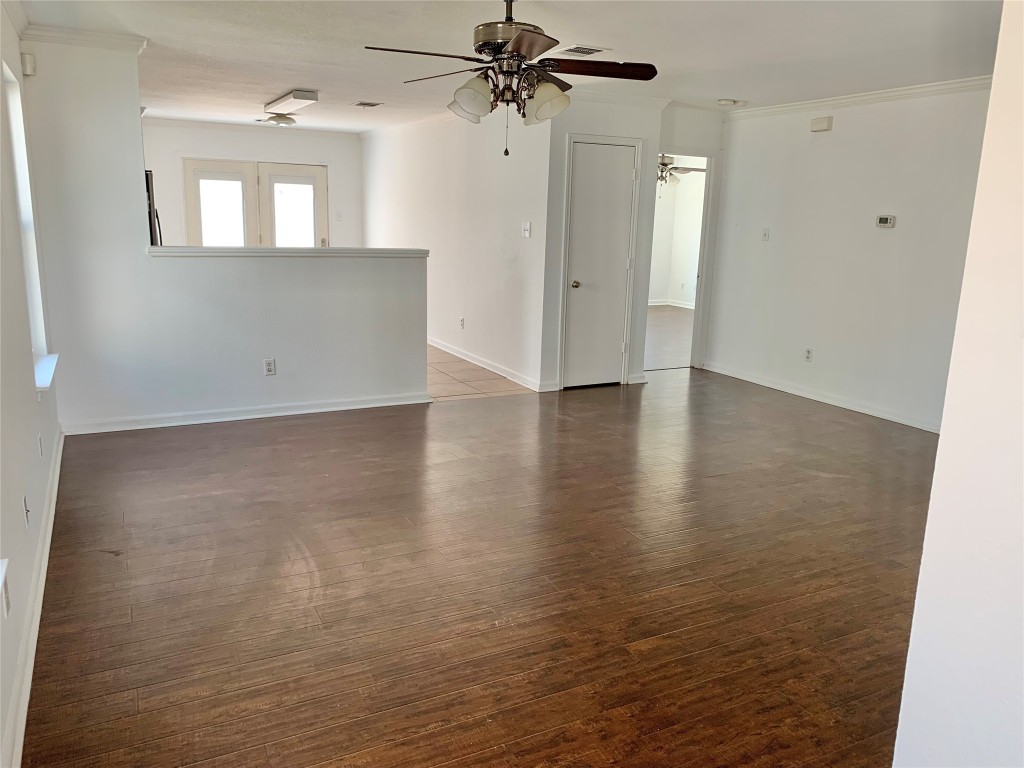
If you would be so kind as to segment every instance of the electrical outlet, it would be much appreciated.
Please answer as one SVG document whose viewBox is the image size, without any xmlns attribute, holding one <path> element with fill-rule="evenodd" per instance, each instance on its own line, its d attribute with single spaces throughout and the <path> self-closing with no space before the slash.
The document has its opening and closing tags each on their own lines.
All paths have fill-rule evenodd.
<svg viewBox="0 0 1024 768">
<path fill-rule="evenodd" d="M 24 521 L 26 530 L 30 527 L 30 514 L 31 514 L 27 500 L 27 495 L 23 495 Z"/>
<path fill-rule="evenodd" d="M 460 328 L 463 329 L 465 328 L 465 320 L 464 316 L 459 318 L 460 324 Z"/>
<path fill-rule="evenodd" d="M 276 375 L 276 360 L 273 358 L 268 358 L 263 360 L 263 368 L 265 376 L 271 376 Z"/>
<path fill-rule="evenodd" d="M 813 348 L 806 348 L 804 352 L 804 361 L 810 364 L 813 360 Z"/>
<path fill-rule="evenodd" d="M 770 229 L 766 227 L 761 229 L 761 241 L 770 241 Z"/>
</svg>

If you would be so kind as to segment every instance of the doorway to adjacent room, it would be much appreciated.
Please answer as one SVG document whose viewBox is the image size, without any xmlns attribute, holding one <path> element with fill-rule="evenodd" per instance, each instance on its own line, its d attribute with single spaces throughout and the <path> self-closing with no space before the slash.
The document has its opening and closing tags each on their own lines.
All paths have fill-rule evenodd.
<svg viewBox="0 0 1024 768">
<path fill-rule="evenodd" d="M 645 351 L 645 370 L 655 370 L 690 367 L 695 313 L 698 294 L 698 284 L 707 183 L 708 158 L 699 156 L 663 154 L 659 156 L 659 174 L 654 226 Z"/>
</svg>

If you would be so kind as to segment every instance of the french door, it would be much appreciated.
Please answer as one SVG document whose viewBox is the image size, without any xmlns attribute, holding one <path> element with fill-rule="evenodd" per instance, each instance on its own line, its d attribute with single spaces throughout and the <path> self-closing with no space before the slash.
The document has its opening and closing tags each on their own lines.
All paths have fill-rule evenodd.
<svg viewBox="0 0 1024 768">
<path fill-rule="evenodd" d="M 251 246 L 303 248 L 324 247 L 329 245 L 327 187 L 327 171 L 326 166 L 271 163 L 186 159 L 184 165 L 188 245 L 215 247 L 242 247 Z"/>
</svg>

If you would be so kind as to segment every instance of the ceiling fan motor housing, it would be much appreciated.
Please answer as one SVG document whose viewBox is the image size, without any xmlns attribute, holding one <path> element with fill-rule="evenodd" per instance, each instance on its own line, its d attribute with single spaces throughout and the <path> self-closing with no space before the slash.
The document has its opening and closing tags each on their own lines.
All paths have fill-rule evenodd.
<svg viewBox="0 0 1024 768">
<path fill-rule="evenodd" d="M 545 34 L 539 26 L 519 21 L 495 21 L 478 25 L 474 30 L 474 48 L 477 54 L 493 57 L 499 54 L 507 43 L 519 32 L 525 30 L 541 34 Z"/>
</svg>

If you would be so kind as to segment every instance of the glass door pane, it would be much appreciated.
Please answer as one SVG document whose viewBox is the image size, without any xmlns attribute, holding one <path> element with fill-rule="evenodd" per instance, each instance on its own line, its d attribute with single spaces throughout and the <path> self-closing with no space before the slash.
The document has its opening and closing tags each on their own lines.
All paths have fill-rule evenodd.
<svg viewBox="0 0 1024 768">
<path fill-rule="evenodd" d="M 298 247 L 307 248 L 316 247 L 314 207 L 314 188 L 311 184 L 280 182 L 273 182 L 273 200 L 275 247 Z"/>
<path fill-rule="evenodd" d="M 200 178 L 199 183 L 200 213 L 202 246 L 210 247 L 245 247 L 244 193 L 242 180 Z"/>
</svg>

